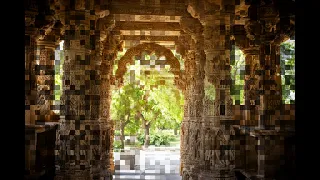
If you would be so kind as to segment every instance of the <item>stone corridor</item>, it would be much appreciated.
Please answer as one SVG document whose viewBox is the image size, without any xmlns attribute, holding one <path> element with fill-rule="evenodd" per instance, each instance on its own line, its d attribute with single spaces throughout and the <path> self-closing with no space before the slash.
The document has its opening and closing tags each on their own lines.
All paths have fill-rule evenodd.
<svg viewBox="0 0 320 180">
<path fill-rule="evenodd" d="M 44 174 L 58 180 L 74 180 L 111 179 L 115 173 L 114 154 L 112 145 L 114 140 L 114 122 L 110 116 L 112 89 L 123 87 L 123 76 L 127 70 L 126 65 L 134 62 L 133 57 L 144 52 L 154 53 L 158 56 L 164 56 L 166 64 L 174 75 L 174 84 L 184 95 L 184 117 L 181 124 L 180 161 L 179 174 L 182 180 L 237 180 L 236 174 L 241 174 L 249 179 L 293 179 L 295 168 L 294 164 L 295 112 L 295 104 L 283 104 L 281 94 L 280 44 L 294 36 L 295 26 L 294 1 L 287 0 L 98 0 L 25 0 L 25 138 L 25 179 L 37 179 Z M 245 55 L 244 85 L 245 105 L 234 104 L 230 89 L 233 84 L 230 73 L 235 57 L 231 50 L 236 45 Z M 206 81 L 215 87 L 215 100 L 205 98 L 204 87 Z M 117 63 L 118 68 L 114 69 L 116 57 L 123 49 L 127 50 Z M 184 64 L 180 63 L 170 50 L 174 50 L 182 56 Z M 62 75 L 62 86 L 57 87 L 55 75 Z M 55 91 L 58 87 L 62 93 L 59 100 L 55 99 Z"/>
</svg>

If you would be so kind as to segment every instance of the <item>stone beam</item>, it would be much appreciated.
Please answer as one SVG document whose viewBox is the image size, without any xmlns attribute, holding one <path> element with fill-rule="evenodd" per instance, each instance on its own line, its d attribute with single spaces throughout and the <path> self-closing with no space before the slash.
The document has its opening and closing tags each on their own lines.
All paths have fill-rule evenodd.
<svg viewBox="0 0 320 180">
<path fill-rule="evenodd" d="M 180 20 L 181 16 L 175 16 L 157 15 L 142 15 L 124 14 L 115 14 L 114 17 L 116 21 L 130 21 L 147 22 L 180 22 Z"/>
<path fill-rule="evenodd" d="M 125 3 L 118 3 L 114 2 L 110 4 L 110 9 L 109 9 L 112 14 L 125 14 L 144 15 L 161 15 L 180 16 L 185 15 L 186 11 L 185 10 L 186 8 L 184 4 L 168 4 L 166 5 L 162 4 L 157 6 L 153 6 L 149 5 L 149 6 L 137 4 Z"/>
<path fill-rule="evenodd" d="M 179 31 L 180 29 L 180 24 L 178 23 L 156 22 L 158 23 L 146 22 L 127 22 L 119 21 L 114 24 L 117 26 L 113 29 L 114 31 L 123 30 L 160 30 L 175 31 Z"/>
<path fill-rule="evenodd" d="M 116 35 L 137 35 L 154 36 L 180 36 L 180 31 L 171 31 L 155 30 L 116 30 L 118 31 L 113 31 L 113 34 Z"/>
<path fill-rule="evenodd" d="M 150 43 L 150 41 L 141 41 L 143 40 L 139 41 L 127 40 L 125 41 L 124 42 L 124 47 L 125 49 L 129 49 L 136 46 L 140 44 L 146 43 Z M 162 41 L 163 42 L 159 41 L 154 41 L 154 43 L 161 45 L 171 50 L 175 50 L 176 46 L 175 48 L 175 43 L 170 43 Z"/>
<path fill-rule="evenodd" d="M 178 36 L 153 36 L 137 35 L 125 35 L 121 37 L 121 40 L 131 40 L 146 41 L 144 40 L 149 41 L 176 41 L 178 40 Z"/>
</svg>

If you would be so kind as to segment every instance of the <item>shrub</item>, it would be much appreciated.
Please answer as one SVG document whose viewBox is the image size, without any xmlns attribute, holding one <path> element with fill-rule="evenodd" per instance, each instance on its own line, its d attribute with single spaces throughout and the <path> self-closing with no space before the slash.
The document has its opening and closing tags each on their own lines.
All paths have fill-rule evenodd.
<svg viewBox="0 0 320 180">
<path fill-rule="evenodd" d="M 115 130 L 114 133 L 115 136 L 120 136 L 120 130 Z"/>
<path fill-rule="evenodd" d="M 114 141 L 113 145 L 114 149 L 120 149 L 121 147 L 121 141 Z"/>
<path fill-rule="evenodd" d="M 150 145 L 160 146 L 161 145 L 169 145 L 170 141 L 174 141 L 175 139 L 176 138 L 172 135 L 162 134 L 154 134 L 150 135 Z M 144 134 L 139 134 L 137 137 L 138 140 L 141 145 L 143 145 L 145 141 L 145 137 Z"/>
<path fill-rule="evenodd" d="M 137 135 L 137 139 L 140 145 L 143 145 L 144 144 L 145 138 L 144 133 L 139 134 Z"/>
<path fill-rule="evenodd" d="M 176 140 L 176 136 L 174 135 L 168 135 L 168 140 L 171 141 L 175 141 Z"/>
</svg>

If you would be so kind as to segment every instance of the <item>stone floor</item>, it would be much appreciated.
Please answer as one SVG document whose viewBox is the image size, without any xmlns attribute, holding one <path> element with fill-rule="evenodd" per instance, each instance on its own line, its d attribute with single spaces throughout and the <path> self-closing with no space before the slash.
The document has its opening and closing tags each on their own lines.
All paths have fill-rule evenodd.
<svg viewBox="0 0 320 180">
<path fill-rule="evenodd" d="M 124 152 L 115 152 L 114 156 L 115 162 L 115 171 L 114 180 L 118 180 L 122 179 L 131 180 L 135 179 L 144 180 L 181 180 L 181 176 L 179 175 L 180 159 L 180 150 L 177 148 L 150 148 L 147 150 L 127 150 Z"/>
</svg>

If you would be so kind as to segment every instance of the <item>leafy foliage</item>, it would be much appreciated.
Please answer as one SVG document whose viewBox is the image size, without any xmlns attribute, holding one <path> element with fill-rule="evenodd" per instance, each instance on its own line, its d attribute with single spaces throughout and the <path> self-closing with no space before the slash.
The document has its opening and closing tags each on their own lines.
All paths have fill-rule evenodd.
<svg viewBox="0 0 320 180">
<path fill-rule="evenodd" d="M 111 104 L 112 102 L 111 111 L 111 118 L 116 121 L 117 129 L 119 129 L 121 124 L 122 123 L 126 123 L 125 134 L 136 134 L 136 133 L 140 127 L 139 127 L 138 123 L 135 123 L 136 119 L 135 120 L 135 115 L 136 111 L 135 111 L 137 104 L 141 99 L 143 94 L 143 91 L 132 84 L 127 84 L 120 89 L 118 90 L 114 90 L 113 92 L 112 99 Z"/>
<path fill-rule="evenodd" d="M 236 46 L 234 46 L 231 52 L 231 78 L 233 82 L 230 89 L 231 92 L 230 93 L 234 102 L 234 104 L 239 104 L 243 105 L 244 103 L 244 87 L 245 79 L 244 81 L 245 69 L 245 57 L 242 51 Z"/>
<path fill-rule="evenodd" d="M 142 57 L 135 57 L 137 61 L 133 64 L 127 67 L 128 71 L 124 76 L 124 86 L 117 90 L 113 90 L 111 109 L 111 118 L 116 121 L 116 129 L 120 129 L 121 125 L 125 125 L 125 135 L 145 134 L 141 130 L 145 128 L 150 128 L 151 135 L 158 129 L 179 129 L 183 116 L 183 107 L 184 99 L 183 95 L 176 87 L 173 80 L 174 78 L 173 74 L 169 72 L 170 67 L 167 65 L 161 67 L 158 65 L 151 68 L 151 66 L 140 65 L 139 59 L 152 61 L 157 60 L 166 60 L 162 58 L 158 58 L 153 54 L 142 53 Z M 154 138 L 158 140 L 151 139 L 155 142 L 159 144 L 167 141 L 166 137 Z"/>
<path fill-rule="evenodd" d="M 121 146 L 121 142 L 119 141 L 114 141 L 113 144 L 114 149 L 121 149 L 122 147 Z"/>
<path fill-rule="evenodd" d="M 64 55 L 64 51 L 60 50 L 56 50 L 55 53 L 55 67 L 54 65 L 55 71 L 55 76 L 54 74 L 55 84 L 54 95 L 55 95 L 54 99 L 55 101 L 59 101 L 62 94 L 62 77 L 63 71 Z"/>
<path fill-rule="evenodd" d="M 163 145 L 169 145 L 171 141 L 174 141 L 175 139 L 176 138 L 172 135 L 168 134 L 151 134 L 150 137 L 150 145 L 160 146 Z M 143 145 L 145 140 L 145 136 L 144 133 L 142 133 L 138 135 L 137 138 L 140 144 Z"/>
<path fill-rule="evenodd" d="M 295 96 L 294 97 L 295 89 L 295 43 L 296 42 L 288 40 L 290 41 L 283 42 L 280 47 L 280 58 L 281 72 L 282 92 L 282 100 L 283 100 L 285 104 L 294 104 Z"/>
</svg>

